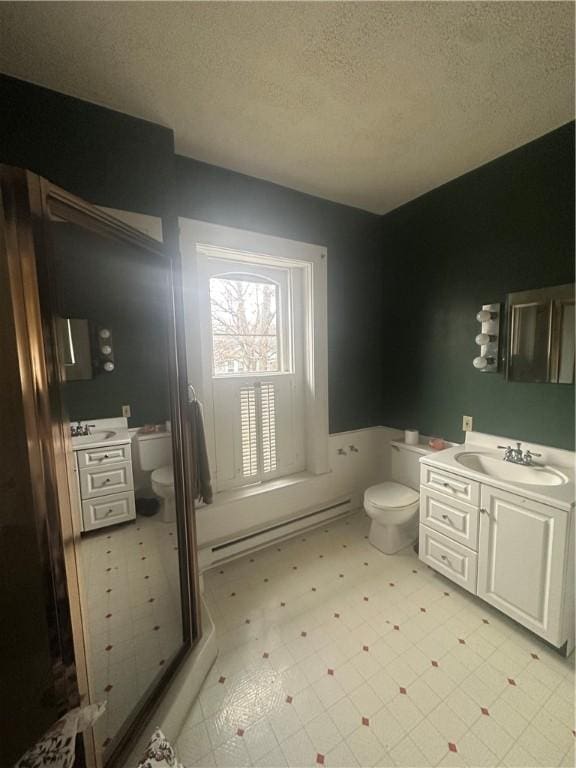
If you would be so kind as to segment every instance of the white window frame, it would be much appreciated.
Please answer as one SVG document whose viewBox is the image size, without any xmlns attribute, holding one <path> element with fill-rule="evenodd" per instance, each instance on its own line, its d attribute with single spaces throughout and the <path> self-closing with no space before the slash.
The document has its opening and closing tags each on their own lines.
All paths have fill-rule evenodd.
<svg viewBox="0 0 576 768">
<path fill-rule="evenodd" d="M 213 459 L 214 434 L 211 413 L 212 363 L 206 354 L 201 325 L 200 259 L 197 246 L 209 246 L 230 251 L 230 256 L 239 261 L 244 259 L 251 264 L 257 263 L 301 270 L 304 341 L 304 407 L 306 471 L 312 474 L 329 473 L 328 438 L 329 434 L 328 415 L 327 263 L 327 249 L 324 247 L 196 220 L 179 218 L 186 335 L 188 381 L 194 388 L 200 400 L 205 403 L 206 428 L 209 435 L 209 453 Z"/>
</svg>

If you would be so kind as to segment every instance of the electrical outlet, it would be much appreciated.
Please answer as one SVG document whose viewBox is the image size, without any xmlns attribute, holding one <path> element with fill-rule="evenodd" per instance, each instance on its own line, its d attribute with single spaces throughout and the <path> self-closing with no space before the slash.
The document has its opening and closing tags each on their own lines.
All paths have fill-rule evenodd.
<svg viewBox="0 0 576 768">
<path fill-rule="evenodd" d="M 471 416 L 463 415 L 462 424 L 462 430 L 467 432 L 473 430 L 473 417 Z"/>
<path fill-rule="evenodd" d="M 130 405 L 123 405 L 122 408 L 122 416 L 125 418 L 130 418 L 131 414 L 131 410 Z"/>
</svg>

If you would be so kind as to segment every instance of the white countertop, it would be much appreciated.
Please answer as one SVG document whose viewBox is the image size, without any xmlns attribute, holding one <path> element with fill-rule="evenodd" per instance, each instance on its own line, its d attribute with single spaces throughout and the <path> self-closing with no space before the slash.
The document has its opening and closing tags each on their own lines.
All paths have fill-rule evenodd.
<svg viewBox="0 0 576 768">
<path fill-rule="evenodd" d="M 126 431 L 114 431 L 110 430 L 112 436 L 108 438 L 101 438 L 92 435 L 72 437 L 72 446 L 73 450 L 80 450 L 125 444 L 131 442 L 130 434 Z"/>
<path fill-rule="evenodd" d="M 464 445 L 457 445 L 438 452 L 430 453 L 421 458 L 419 462 L 463 476 L 494 487 L 568 511 L 575 507 L 575 474 L 573 452 L 527 443 L 522 445 L 523 450 L 528 449 L 534 453 L 542 453 L 542 459 L 537 459 L 537 466 L 545 466 L 565 476 L 568 481 L 560 485 L 542 485 L 515 482 L 495 477 L 469 468 L 457 461 L 456 456 L 465 452 L 482 454 L 503 462 L 503 451 L 496 448 L 497 445 L 515 445 L 515 441 L 509 438 L 486 435 L 471 432 Z"/>
<path fill-rule="evenodd" d="M 89 423 L 93 425 L 92 432 L 93 434 L 71 438 L 72 447 L 74 451 L 125 444 L 131 442 L 131 437 L 128 431 L 127 419 L 120 417 L 119 418 L 92 420 L 87 420 L 81 423 Z M 110 437 L 104 437 L 99 433 L 110 433 Z"/>
</svg>

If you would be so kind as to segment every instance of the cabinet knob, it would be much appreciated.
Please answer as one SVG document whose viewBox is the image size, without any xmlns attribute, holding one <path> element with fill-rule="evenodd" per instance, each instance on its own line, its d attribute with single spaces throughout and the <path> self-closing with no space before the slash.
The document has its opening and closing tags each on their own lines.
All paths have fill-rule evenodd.
<svg viewBox="0 0 576 768">
<path fill-rule="evenodd" d="M 488 512 L 486 508 L 480 508 L 480 513 L 483 514 L 487 514 Z"/>
</svg>

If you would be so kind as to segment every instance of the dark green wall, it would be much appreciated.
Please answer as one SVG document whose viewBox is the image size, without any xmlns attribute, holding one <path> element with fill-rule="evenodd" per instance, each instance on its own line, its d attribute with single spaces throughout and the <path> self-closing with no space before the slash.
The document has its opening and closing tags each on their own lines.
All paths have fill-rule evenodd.
<svg viewBox="0 0 576 768">
<path fill-rule="evenodd" d="M 0 124 L 0 162 L 29 169 L 95 204 L 161 216 L 170 211 L 169 194 L 173 167 L 174 147 L 173 133 L 170 129 L 0 74 L 0 102 L 2 109 Z"/>
<path fill-rule="evenodd" d="M 0 162 L 29 169 L 93 203 L 162 217 L 166 233 L 170 238 L 171 189 L 174 155 L 173 132 L 169 129 L 0 74 L 0 102 L 3 106 L 0 128 Z M 93 380 L 67 384 L 67 401 L 72 419 L 90 419 L 120 416 L 122 404 L 131 404 L 130 426 L 163 422 L 167 417 L 165 382 L 165 343 L 158 344 L 154 303 L 153 275 L 145 269 L 132 276 L 123 259 L 126 248 L 111 241 L 98 252 L 93 237 L 76 231 L 66 239 L 61 227 L 58 245 L 70 254 L 75 251 L 61 277 L 66 287 L 70 315 L 104 321 L 113 328 L 117 370 L 111 374 L 99 374 Z"/>
<path fill-rule="evenodd" d="M 67 382 L 63 387 L 64 399 L 71 422 L 122 416 L 122 405 L 131 405 L 130 426 L 164 423 L 170 416 L 168 376 L 168 348 L 169 296 L 167 271 L 155 257 L 121 242 L 107 239 L 72 224 L 52 224 L 54 251 L 53 272 L 56 286 L 58 311 L 61 317 L 85 318 L 95 327 L 107 327 L 112 331 L 115 369 L 111 373 L 95 367 L 92 379 Z"/>
<path fill-rule="evenodd" d="M 169 129 L 11 78 L 0 75 L 0 103 L 7 105 L 0 122 L 0 161 L 32 170 L 96 204 L 163 216 L 168 238 L 174 239 L 174 214 L 328 246 L 329 255 L 329 353 L 330 427 L 332 432 L 377 424 L 381 397 L 381 358 L 374 354 L 374 344 L 380 333 L 384 308 L 380 301 L 381 268 L 375 232 L 379 217 L 190 159 L 174 157 L 173 134 Z"/>
<path fill-rule="evenodd" d="M 377 239 L 378 216 L 193 160 L 176 156 L 174 198 L 177 215 L 326 246 L 328 251 L 328 331 L 330 432 L 336 432 L 371 426 L 379 423 L 382 397 L 382 358 L 378 345 L 387 307 L 381 302 L 382 268 Z"/>
<path fill-rule="evenodd" d="M 328 277 L 330 428 L 332 432 L 381 424 L 402 427 L 409 425 L 459 440 L 462 413 L 475 416 L 475 429 L 563 446 L 573 446 L 573 388 L 562 385 L 506 384 L 502 375 L 479 374 L 470 365 L 475 353 L 476 313 L 482 302 L 504 301 L 507 292 L 573 280 L 573 125 L 565 126 L 382 217 L 340 205 L 230 171 L 174 155 L 172 130 L 0 75 L 0 101 L 5 106 L 0 124 L 0 161 L 29 168 L 97 204 L 163 216 L 168 237 L 174 241 L 174 215 L 178 215 L 324 245 L 329 249 Z"/>
<path fill-rule="evenodd" d="M 387 320 L 377 351 L 387 357 L 379 423 L 400 427 L 412 425 L 427 433 L 462 441 L 461 415 L 473 415 L 475 430 L 574 449 L 574 386 L 507 383 L 503 374 L 481 374 L 471 366 L 478 349 L 473 339 L 480 329 L 474 317 L 483 303 L 504 302 L 509 292 L 574 281 L 574 123 L 568 124 L 383 216 L 381 228 L 381 259 L 386 269 L 382 298 L 387 307 Z"/>
</svg>

